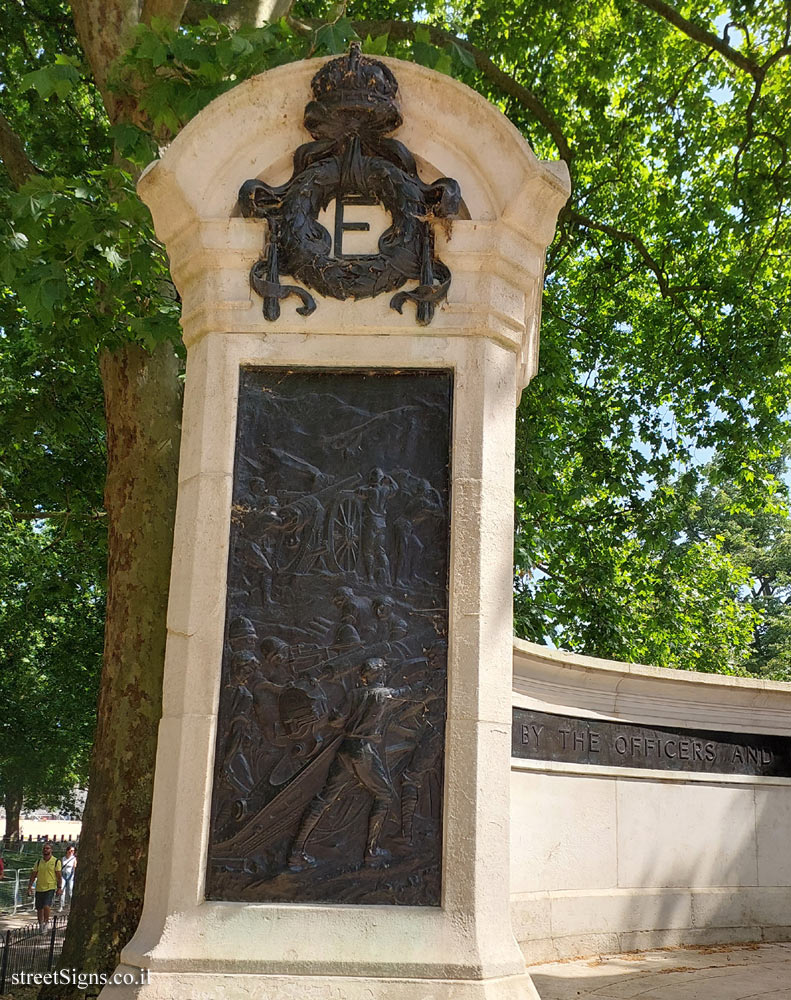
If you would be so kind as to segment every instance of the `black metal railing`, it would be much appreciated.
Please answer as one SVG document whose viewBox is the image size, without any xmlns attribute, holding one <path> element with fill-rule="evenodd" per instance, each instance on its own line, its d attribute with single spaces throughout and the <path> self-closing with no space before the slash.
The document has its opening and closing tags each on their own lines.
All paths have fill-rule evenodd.
<svg viewBox="0 0 791 1000">
<path fill-rule="evenodd" d="M 53 970 L 61 952 L 66 929 L 66 919 L 55 917 L 47 928 L 42 932 L 36 925 L 5 931 L 0 939 L 0 996 L 6 992 L 6 987 L 12 983 L 12 976 L 21 973 L 45 973 Z"/>
</svg>

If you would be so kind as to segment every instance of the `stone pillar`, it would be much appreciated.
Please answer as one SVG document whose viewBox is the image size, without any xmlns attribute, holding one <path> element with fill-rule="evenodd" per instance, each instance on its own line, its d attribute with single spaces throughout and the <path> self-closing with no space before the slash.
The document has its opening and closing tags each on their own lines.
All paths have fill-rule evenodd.
<svg viewBox="0 0 791 1000">
<path fill-rule="evenodd" d="M 138 186 L 170 255 L 173 277 L 182 297 L 187 374 L 164 690 L 144 910 L 137 933 L 123 951 L 121 973 L 151 969 L 149 984 L 113 988 L 112 996 L 194 1000 L 205 997 L 361 1000 L 382 997 L 428 1000 L 537 997 L 511 930 L 509 903 L 509 780 L 510 776 L 513 486 L 515 404 L 536 367 L 544 254 L 570 187 L 565 164 L 539 162 L 508 119 L 476 93 L 450 78 L 410 63 L 381 60 L 397 79 L 402 123 L 392 134 L 414 155 L 421 181 L 456 180 L 433 188 L 434 217 L 455 209 L 454 219 L 432 218 L 434 273 L 419 276 L 424 302 L 402 301 L 399 314 L 386 294 L 340 300 L 289 271 L 265 253 L 266 221 L 241 215 L 236 194 L 248 179 L 266 182 L 246 189 L 248 215 L 263 203 L 281 212 L 285 189 L 295 149 L 310 140 L 303 121 L 318 60 L 287 65 L 242 83 L 204 109 L 144 174 Z M 224 645 L 229 641 L 226 601 L 240 370 L 447 373 L 452 381 L 447 682 L 441 884 L 436 905 L 278 901 L 207 898 L 207 858 L 211 854 L 213 786 Z M 281 273 L 312 296 L 316 310 L 301 316 L 299 299 L 273 296 Z M 253 282 L 271 310 L 267 319 L 248 274 L 259 259 Z M 439 261 L 451 272 L 447 296 L 442 298 L 444 272 Z"/>
</svg>

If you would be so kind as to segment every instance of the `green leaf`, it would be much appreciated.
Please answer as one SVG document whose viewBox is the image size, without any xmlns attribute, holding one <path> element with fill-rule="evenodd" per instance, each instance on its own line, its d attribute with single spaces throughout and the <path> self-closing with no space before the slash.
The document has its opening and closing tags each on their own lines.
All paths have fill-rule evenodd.
<svg viewBox="0 0 791 1000">
<path fill-rule="evenodd" d="M 418 64 L 433 68 L 437 58 L 437 49 L 433 46 L 416 40 L 413 44 L 412 49 L 415 60 Z"/>
<path fill-rule="evenodd" d="M 0 254 L 0 279 L 8 285 L 12 285 L 16 277 L 17 270 L 14 262 L 10 254 Z"/>
<path fill-rule="evenodd" d="M 144 36 L 137 48 L 137 54 L 138 58 L 150 60 L 154 67 L 158 67 L 162 65 L 167 61 L 168 51 L 168 46 L 155 34 L 152 32 Z"/>
<path fill-rule="evenodd" d="M 450 53 L 446 51 L 441 51 L 433 66 L 436 71 L 443 73 L 450 76 L 452 72 L 452 59 Z"/>
<path fill-rule="evenodd" d="M 231 43 L 232 49 L 235 55 L 240 56 L 248 55 L 254 51 L 254 48 L 252 42 L 242 34 L 236 34 L 231 37 Z"/>
<path fill-rule="evenodd" d="M 156 124 L 165 128 L 173 135 L 178 133 L 182 124 L 174 109 L 169 105 L 161 108 L 155 117 Z"/>
<path fill-rule="evenodd" d="M 110 128 L 109 132 L 116 144 L 119 154 L 125 159 L 137 164 L 146 165 L 157 156 L 157 147 L 151 136 L 138 127 L 129 123 L 118 123 Z"/>
<path fill-rule="evenodd" d="M 346 51 L 350 41 L 358 38 L 352 23 L 348 18 L 342 17 L 336 21 L 322 26 L 316 33 L 316 47 L 323 49 L 331 54 L 339 54 Z"/>
<path fill-rule="evenodd" d="M 455 42 L 451 42 L 451 47 L 452 53 L 461 63 L 465 68 L 473 70 L 476 69 L 476 65 L 474 57 L 469 51 Z"/>
<path fill-rule="evenodd" d="M 369 34 L 362 45 L 362 51 L 367 54 L 374 55 L 386 55 L 389 38 L 389 34 L 380 35 L 373 39 Z"/>
<path fill-rule="evenodd" d="M 62 99 L 67 96 L 80 79 L 79 73 L 71 63 L 56 63 L 24 75 L 19 83 L 22 90 L 35 89 L 41 98 L 46 100 L 55 95 Z"/>
</svg>

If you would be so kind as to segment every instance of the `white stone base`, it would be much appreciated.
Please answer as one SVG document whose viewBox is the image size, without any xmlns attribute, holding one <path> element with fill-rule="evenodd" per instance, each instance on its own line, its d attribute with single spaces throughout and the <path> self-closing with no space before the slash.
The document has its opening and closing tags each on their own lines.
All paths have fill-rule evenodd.
<svg viewBox="0 0 791 1000">
<path fill-rule="evenodd" d="M 149 984 L 142 986 L 116 986 L 106 988 L 114 1000 L 240 1000 L 541 1000 L 528 975 L 486 980 L 452 980 L 308 976 L 286 975 L 279 976 L 170 973 L 152 973 Z M 130 966 L 120 965 L 116 972 L 139 976 L 140 970 Z"/>
</svg>

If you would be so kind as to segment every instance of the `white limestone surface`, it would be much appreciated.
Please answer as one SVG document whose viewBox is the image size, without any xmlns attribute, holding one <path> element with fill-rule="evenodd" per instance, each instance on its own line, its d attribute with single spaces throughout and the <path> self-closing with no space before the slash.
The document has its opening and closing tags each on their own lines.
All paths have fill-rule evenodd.
<svg viewBox="0 0 791 1000">
<path fill-rule="evenodd" d="M 518 939 L 529 963 L 633 949 L 791 939 L 791 863 L 788 850 L 791 815 L 791 778 L 723 775 L 513 759 L 512 764 L 511 862 L 513 919 Z M 572 716 L 703 730 L 791 735 L 791 685 L 621 663 L 575 655 L 515 640 L 513 702 L 517 706 Z"/>
</svg>

